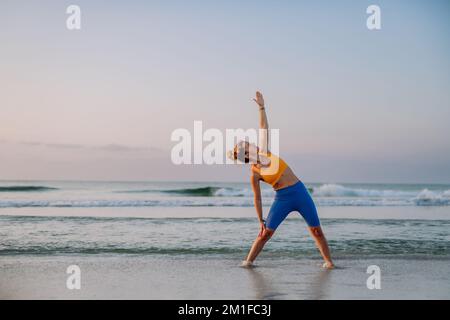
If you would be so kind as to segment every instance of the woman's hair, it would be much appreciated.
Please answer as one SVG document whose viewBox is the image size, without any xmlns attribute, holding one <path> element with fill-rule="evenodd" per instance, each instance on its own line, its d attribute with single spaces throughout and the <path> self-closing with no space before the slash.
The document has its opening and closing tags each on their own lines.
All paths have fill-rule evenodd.
<svg viewBox="0 0 450 320">
<path fill-rule="evenodd" d="M 238 156 L 239 146 L 236 144 L 233 149 L 232 152 L 232 158 L 233 160 L 237 160 L 238 158 Z"/>
</svg>

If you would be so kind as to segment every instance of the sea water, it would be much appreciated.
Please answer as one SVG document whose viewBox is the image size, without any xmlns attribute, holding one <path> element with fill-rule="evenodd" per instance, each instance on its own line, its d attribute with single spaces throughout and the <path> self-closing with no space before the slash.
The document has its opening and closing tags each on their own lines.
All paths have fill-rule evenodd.
<svg viewBox="0 0 450 320">
<path fill-rule="evenodd" d="M 252 204 L 252 194 L 248 185 L 239 183 L 157 182 L 28 182 L 2 181 L 0 187 L 0 255 L 108 254 L 113 255 L 131 254 L 146 255 L 217 255 L 239 259 L 244 257 L 258 231 L 258 225 Z M 450 185 L 316 184 L 306 183 L 318 207 L 321 220 L 334 256 L 342 258 L 349 257 L 434 257 L 441 258 L 450 257 Z M 317 251 L 307 232 L 305 223 L 298 214 L 293 213 L 280 227 L 264 252 L 273 258 L 286 257 L 294 258 L 317 257 Z M 271 189 L 263 188 L 264 215 L 266 215 L 274 195 Z"/>
</svg>

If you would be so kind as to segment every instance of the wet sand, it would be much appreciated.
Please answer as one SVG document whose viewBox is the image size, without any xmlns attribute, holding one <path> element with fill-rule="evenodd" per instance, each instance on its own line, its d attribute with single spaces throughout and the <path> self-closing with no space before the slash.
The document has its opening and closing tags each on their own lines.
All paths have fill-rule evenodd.
<svg viewBox="0 0 450 320">
<path fill-rule="evenodd" d="M 256 268 L 246 269 L 237 266 L 239 261 L 232 259 L 216 258 L 212 256 L 201 259 L 191 257 L 147 256 L 56 256 L 2 257 L 0 268 L 0 299 L 7 299 L 446 299 L 450 299 L 449 261 L 445 259 L 422 260 L 406 259 L 346 259 L 336 261 L 338 268 L 330 271 L 319 268 L 320 260 L 312 259 L 285 259 L 281 261 L 263 255 Z M 81 290 L 69 290 L 66 286 L 67 277 L 66 268 L 74 263 L 81 268 Z M 366 283 L 369 276 L 366 272 L 368 265 L 378 265 L 381 270 L 381 289 L 368 289 Z"/>
</svg>

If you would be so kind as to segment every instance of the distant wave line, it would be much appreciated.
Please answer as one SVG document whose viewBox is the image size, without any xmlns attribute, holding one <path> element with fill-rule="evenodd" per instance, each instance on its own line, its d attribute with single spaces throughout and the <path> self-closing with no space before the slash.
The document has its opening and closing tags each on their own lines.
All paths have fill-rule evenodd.
<svg viewBox="0 0 450 320">
<path fill-rule="evenodd" d="M 58 190 L 58 188 L 43 186 L 0 186 L 0 192 L 28 192 L 43 191 Z"/>
</svg>

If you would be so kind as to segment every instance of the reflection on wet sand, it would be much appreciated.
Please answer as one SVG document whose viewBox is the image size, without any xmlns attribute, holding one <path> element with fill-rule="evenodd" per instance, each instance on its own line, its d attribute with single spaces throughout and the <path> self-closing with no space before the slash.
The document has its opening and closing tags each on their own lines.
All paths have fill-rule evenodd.
<svg viewBox="0 0 450 320">
<path fill-rule="evenodd" d="M 327 297 L 327 288 L 332 270 L 320 269 L 300 278 L 292 279 L 286 287 L 286 282 L 281 286 L 277 286 L 272 278 L 275 276 L 268 274 L 269 270 L 258 270 L 256 267 L 247 269 L 254 292 L 254 298 L 259 300 L 282 299 L 286 299 L 288 294 L 292 289 L 288 287 L 297 287 L 296 291 L 300 293 L 299 299 L 315 300 L 326 299 Z M 283 293 L 280 289 L 281 287 L 285 287 L 286 293 Z"/>
<path fill-rule="evenodd" d="M 273 285 L 272 280 L 267 277 L 263 272 L 254 268 L 249 268 L 248 271 L 255 294 L 255 299 L 262 300 L 281 299 L 285 294 L 278 291 Z"/>
<path fill-rule="evenodd" d="M 314 300 L 321 300 L 326 299 L 327 288 L 327 284 L 329 283 L 330 276 L 333 271 L 328 269 L 319 269 L 316 274 L 312 277 L 310 285 L 310 289 L 305 292 L 307 296 L 306 295 L 305 299 Z M 307 295 L 310 294 L 310 296 Z"/>
</svg>

